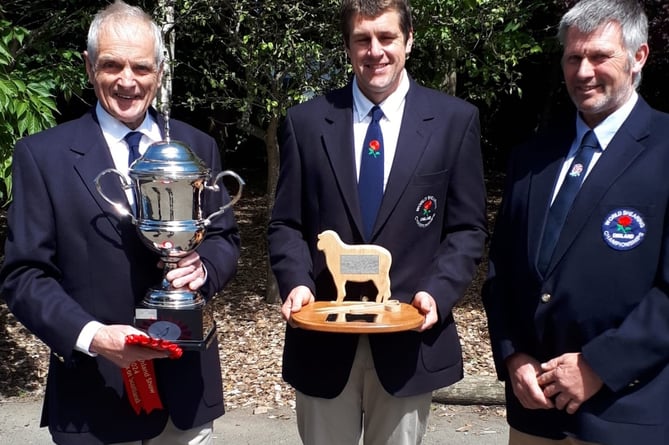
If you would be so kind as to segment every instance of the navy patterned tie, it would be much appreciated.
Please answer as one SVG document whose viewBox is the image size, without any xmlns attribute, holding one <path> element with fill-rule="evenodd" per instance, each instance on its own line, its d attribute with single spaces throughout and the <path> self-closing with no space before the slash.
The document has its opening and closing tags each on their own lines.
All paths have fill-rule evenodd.
<svg viewBox="0 0 669 445">
<path fill-rule="evenodd" d="M 558 193 L 549 210 L 542 241 L 537 262 L 538 270 L 544 275 L 551 258 L 561 231 L 574 200 L 586 175 L 589 165 L 594 153 L 600 147 L 596 136 L 591 129 L 584 136 L 580 146 L 571 164 Z"/>
<path fill-rule="evenodd" d="M 139 144 L 142 136 L 142 132 L 132 131 L 125 135 L 124 139 L 128 145 L 129 150 L 128 159 L 128 166 L 130 166 L 134 161 L 140 157 L 139 148 Z"/>
<path fill-rule="evenodd" d="M 364 225 L 365 237 L 367 241 L 371 240 L 372 231 L 381 202 L 383 195 L 384 167 L 384 159 L 383 138 L 379 121 L 383 116 L 383 112 L 378 106 L 374 106 L 370 112 L 372 119 L 368 127 L 363 146 L 358 184 L 358 188 L 361 210 Z"/>
</svg>

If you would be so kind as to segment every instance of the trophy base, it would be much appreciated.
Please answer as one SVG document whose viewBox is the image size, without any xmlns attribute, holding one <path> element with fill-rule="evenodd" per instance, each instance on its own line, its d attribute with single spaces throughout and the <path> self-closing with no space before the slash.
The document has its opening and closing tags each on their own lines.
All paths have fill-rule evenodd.
<svg viewBox="0 0 669 445">
<path fill-rule="evenodd" d="M 178 345 L 185 350 L 205 350 L 210 346 L 215 335 L 216 329 L 213 313 L 213 307 L 209 302 L 198 307 L 186 309 L 178 308 L 154 307 L 140 306 L 135 309 L 135 327 L 147 333 L 150 337 L 168 340 Z"/>
</svg>

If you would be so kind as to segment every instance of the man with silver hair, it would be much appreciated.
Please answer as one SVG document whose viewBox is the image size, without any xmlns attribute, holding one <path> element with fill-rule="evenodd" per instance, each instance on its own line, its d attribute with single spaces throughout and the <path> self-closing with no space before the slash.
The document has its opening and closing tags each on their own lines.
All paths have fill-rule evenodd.
<svg viewBox="0 0 669 445">
<path fill-rule="evenodd" d="M 119 218 L 114 208 L 97 193 L 94 178 L 108 167 L 127 173 L 130 162 L 152 143 L 164 140 L 164 121 L 151 106 L 162 77 L 163 46 L 160 30 L 145 11 L 118 1 L 96 14 L 89 31 L 88 48 L 84 53 L 87 73 L 97 98 L 97 105 L 81 117 L 18 141 L 13 156 L 14 196 L 8 219 L 9 230 L 3 267 L 0 271 L 0 292 L 17 319 L 49 346 L 51 352 L 41 426 L 47 426 L 56 444 L 211 444 L 213 420 L 224 413 L 220 360 L 216 339 L 205 351 L 186 351 L 178 360 L 167 360 L 168 353 L 125 343 L 128 335 L 145 335 L 133 326 L 134 310 L 148 289 L 162 279 L 158 256 L 145 247 L 128 218 Z M 239 234 L 231 211 L 213 219 L 205 238 L 196 251 L 182 258 L 166 277 L 174 288 L 199 289 L 206 300 L 212 298 L 234 276 L 239 252 Z M 221 170 L 219 150 L 213 138 L 184 123 L 174 120 L 170 121 L 171 137 L 186 143 L 215 174 Z M 130 404 L 137 399 L 122 378 L 126 369 L 141 361 L 153 363 L 155 378 L 149 375 L 146 386 L 155 389 L 153 403 L 140 409 Z M 221 206 L 229 197 L 205 191 L 203 214 L 210 214 Z M 122 201 L 124 195 L 118 181 L 107 189 Z"/>
<path fill-rule="evenodd" d="M 541 444 L 662 445 L 669 443 L 669 269 L 669 181 L 663 180 L 669 160 L 669 116 L 651 108 L 636 92 L 648 54 L 646 15 L 637 0 L 582 0 L 562 17 L 558 34 L 563 47 L 562 65 L 567 91 L 577 111 L 569 123 L 557 123 L 514 151 L 490 249 L 489 276 L 483 291 L 498 378 L 506 382 L 507 415 L 511 445 Z"/>
</svg>

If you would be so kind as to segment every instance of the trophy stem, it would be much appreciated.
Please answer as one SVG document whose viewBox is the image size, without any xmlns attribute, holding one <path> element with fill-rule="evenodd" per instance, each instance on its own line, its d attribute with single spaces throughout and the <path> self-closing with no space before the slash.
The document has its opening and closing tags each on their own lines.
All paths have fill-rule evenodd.
<svg viewBox="0 0 669 445">
<path fill-rule="evenodd" d="M 193 291 L 187 288 L 176 289 L 172 287 L 166 276 L 169 271 L 177 267 L 176 262 L 163 260 L 165 265 L 163 271 L 163 279 L 160 287 L 151 288 L 144 297 L 143 305 L 148 308 L 181 309 L 195 309 L 203 307 L 206 302 L 199 291 Z"/>
</svg>

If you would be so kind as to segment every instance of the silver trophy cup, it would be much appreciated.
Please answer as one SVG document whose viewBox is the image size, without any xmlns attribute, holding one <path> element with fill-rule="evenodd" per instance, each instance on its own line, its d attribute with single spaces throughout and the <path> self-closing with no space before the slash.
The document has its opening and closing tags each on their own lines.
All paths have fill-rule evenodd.
<svg viewBox="0 0 669 445">
<path fill-rule="evenodd" d="M 96 188 L 101 197 L 111 204 L 121 216 L 129 216 L 141 239 L 146 246 L 159 254 L 164 264 L 162 283 L 147 292 L 140 307 L 135 310 L 135 325 L 153 337 L 169 340 L 186 349 L 205 349 L 212 339 L 215 329 L 213 310 L 198 291 L 173 288 L 165 277 L 168 272 L 176 267 L 179 260 L 197 248 L 204 238 L 212 219 L 226 211 L 239 200 L 245 183 L 238 174 L 229 170 L 219 172 L 209 186 L 211 171 L 184 142 L 166 140 L 150 145 L 144 155 L 131 165 L 127 176 L 113 168 L 102 171 L 95 179 Z M 238 183 L 238 190 L 229 202 L 207 217 L 202 216 L 202 194 L 204 190 L 221 191 L 217 183 L 226 176 L 232 176 Z M 135 202 L 134 213 L 128 205 L 113 201 L 102 191 L 101 178 L 108 174 L 117 174 L 124 190 L 131 190 Z"/>
</svg>

